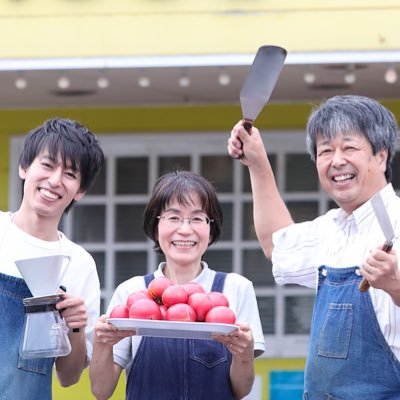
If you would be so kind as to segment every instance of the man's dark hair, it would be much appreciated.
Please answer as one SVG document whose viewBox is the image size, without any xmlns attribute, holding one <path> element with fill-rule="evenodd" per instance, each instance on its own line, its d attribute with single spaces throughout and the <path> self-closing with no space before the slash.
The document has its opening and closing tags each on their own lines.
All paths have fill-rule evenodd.
<svg viewBox="0 0 400 400">
<path fill-rule="evenodd" d="M 104 155 L 97 138 L 88 128 L 74 120 L 58 118 L 54 118 L 46 121 L 40 126 L 35 128 L 28 133 L 24 140 L 19 160 L 19 165 L 25 169 L 29 167 L 36 158 L 46 150 L 51 157 L 57 158 L 60 154 L 64 167 L 70 165 L 73 170 L 80 172 L 81 177 L 80 190 L 86 192 L 91 186 L 104 164 Z M 66 213 L 72 205 L 73 201 L 67 208 Z"/>
</svg>

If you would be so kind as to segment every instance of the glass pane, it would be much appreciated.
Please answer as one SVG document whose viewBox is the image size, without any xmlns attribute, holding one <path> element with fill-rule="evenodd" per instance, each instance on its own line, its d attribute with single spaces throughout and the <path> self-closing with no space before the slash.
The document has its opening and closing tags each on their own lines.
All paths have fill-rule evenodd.
<svg viewBox="0 0 400 400">
<path fill-rule="evenodd" d="M 274 286 L 275 282 L 272 273 L 272 265 L 270 261 L 265 256 L 261 249 L 256 249 L 252 250 L 244 250 L 242 254 L 242 262 L 243 270 L 242 274 L 246 277 L 253 282 L 254 286 Z"/>
<path fill-rule="evenodd" d="M 285 326 L 284 328 L 285 334 L 309 334 L 310 330 L 311 320 L 314 302 L 314 296 L 288 296 L 285 300 Z"/>
<path fill-rule="evenodd" d="M 101 251 L 91 251 L 90 253 L 94 259 L 96 263 L 97 270 L 99 277 L 100 283 L 100 287 L 104 289 L 105 283 L 105 252 Z"/>
<path fill-rule="evenodd" d="M 202 259 L 207 263 L 210 268 L 214 270 L 224 272 L 228 272 L 226 273 L 232 272 L 232 264 L 233 264 L 232 260 L 233 254 L 232 256 L 232 251 L 228 250 L 213 250 L 212 246 L 205 254 Z"/>
<path fill-rule="evenodd" d="M 248 167 L 242 165 L 243 191 L 243 192 L 248 193 L 252 193 L 250 179 L 248 168 Z M 274 154 L 268 154 L 268 157 L 275 176 L 276 176 L 276 155 Z"/>
<path fill-rule="evenodd" d="M 106 177 L 107 161 L 106 159 L 103 167 L 96 178 L 91 188 L 88 190 L 87 195 L 104 195 L 106 192 Z"/>
<path fill-rule="evenodd" d="M 270 335 L 275 333 L 275 297 L 257 297 L 257 301 L 264 335 Z"/>
<path fill-rule="evenodd" d="M 148 157 L 123 157 L 121 158 L 117 158 L 116 163 L 116 194 L 146 194 L 148 191 Z"/>
<path fill-rule="evenodd" d="M 291 214 L 294 221 L 297 222 L 302 222 L 315 219 L 319 214 L 318 202 L 312 201 L 314 202 L 308 201 L 287 201 L 286 204 Z"/>
<path fill-rule="evenodd" d="M 317 191 L 319 186 L 317 173 L 316 169 L 315 164 L 310 158 L 309 154 L 286 154 L 286 175 L 285 179 L 286 185 L 286 191 L 290 192 L 299 191 Z"/>
<path fill-rule="evenodd" d="M 115 253 L 115 281 L 114 283 L 115 287 L 124 281 L 134 276 L 139 276 L 147 274 L 147 252 L 143 251 L 137 252 L 125 251 L 121 251 Z"/>
<path fill-rule="evenodd" d="M 331 200 L 328 203 L 328 210 L 333 209 L 339 208 L 339 207 L 335 201 Z"/>
<path fill-rule="evenodd" d="M 73 240 L 77 242 L 105 242 L 105 205 L 90 205 L 76 204 L 72 210 L 73 224 Z"/>
<path fill-rule="evenodd" d="M 393 163 L 392 166 L 392 183 L 395 190 L 398 191 L 400 190 L 400 153 L 398 152 L 397 152 L 394 157 Z"/>
<path fill-rule="evenodd" d="M 141 242 L 146 241 L 146 237 L 143 231 L 143 214 L 145 205 L 117 205 L 116 208 L 115 235 L 115 241 L 120 242 L 132 242 L 136 241 Z"/>
<path fill-rule="evenodd" d="M 163 157 L 159 157 L 159 167 L 158 176 L 160 176 L 168 172 L 174 171 L 177 170 L 186 170 L 190 171 L 191 169 L 191 160 L 190 156 L 179 156 L 181 157 L 175 156 L 165 157 L 161 156 Z"/>
<path fill-rule="evenodd" d="M 223 212 L 223 221 L 220 238 L 219 241 L 231 241 L 233 236 L 233 207 L 232 203 L 221 203 L 221 207 Z"/>
<path fill-rule="evenodd" d="M 245 240 L 257 240 L 257 238 L 255 230 L 253 214 L 253 203 L 251 202 L 244 202 L 243 205 L 243 215 L 242 234 L 242 238 Z"/>
<path fill-rule="evenodd" d="M 202 156 L 201 159 L 201 175 L 202 175 L 213 183 L 218 193 L 227 192 L 233 192 L 233 159 L 228 156 Z"/>
<path fill-rule="evenodd" d="M 157 265 L 154 266 L 154 270 L 155 270 L 159 267 L 158 266 L 161 262 L 165 262 L 165 255 L 163 254 L 161 254 L 157 252 L 156 254 L 157 258 Z"/>
</svg>

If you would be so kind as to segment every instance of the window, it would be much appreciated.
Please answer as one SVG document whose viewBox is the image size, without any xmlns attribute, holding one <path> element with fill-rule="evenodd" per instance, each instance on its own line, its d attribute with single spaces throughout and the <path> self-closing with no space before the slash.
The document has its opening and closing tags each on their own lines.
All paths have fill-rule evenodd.
<svg viewBox="0 0 400 400">
<path fill-rule="evenodd" d="M 154 252 L 152 243 L 144 236 L 142 228 L 142 214 L 150 191 L 157 177 L 166 172 L 175 169 L 190 169 L 203 175 L 215 185 L 224 211 L 224 225 L 220 241 L 212 246 L 204 256 L 204 260 L 213 268 L 228 272 L 233 271 L 241 274 L 252 280 L 256 291 L 263 328 L 267 340 L 268 356 L 279 357 L 305 357 L 314 297 L 314 291 L 299 286 L 291 285 L 280 287 L 275 284 L 271 271 L 271 263 L 264 255 L 257 241 L 253 220 L 251 187 L 248 170 L 238 161 L 231 159 L 226 152 L 227 135 L 219 133 L 185 134 L 108 135 L 99 137 L 106 156 L 106 165 L 93 187 L 80 203 L 76 204 L 63 219 L 62 228 L 66 235 L 86 248 L 96 260 L 102 291 L 102 312 L 106 308 L 116 286 L 133 275 L 142 275 L 155 269 L 160 261 L 160 256 Z M 268 146 L 270 159 L 280 191 L 296 221 L 311 219 L 324 212 L 332 205 L 319 187 L 316 170 L 305 150 L 305 138 L 302 132 L 280 132 L 275 134 L 264 134 L 263 139 Z M 11 168 L 11 186 L 10 205 L 15 209 L 19 205 L 20 185 L 15 168 Z M 12 144 L 12 161 L 14 166 L 18 161 L 21 138 L 15 138 Z"/>
</svg>

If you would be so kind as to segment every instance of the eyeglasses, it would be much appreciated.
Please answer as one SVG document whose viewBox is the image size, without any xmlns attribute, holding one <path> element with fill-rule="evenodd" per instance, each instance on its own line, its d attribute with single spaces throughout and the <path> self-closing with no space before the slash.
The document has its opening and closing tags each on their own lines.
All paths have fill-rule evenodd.
<svg viewBox="0 0 400 400">
<path fill-rule="evenodd" d="M 208 225 L 212 222 L 214 222 L 215 221 L 211 219 L 206 216 L 201 215 L 190 217 L 188 217 L 184 218 L 177 215 L 165 215 L 161 216 L 157 216 L 158 219 L 162 219 L 166 222 L 171 226 L 178 226 L 179 224 L 183 224 L 186 219 L 190 225 L 197 226 L 199 227 Z"/>
</svg>

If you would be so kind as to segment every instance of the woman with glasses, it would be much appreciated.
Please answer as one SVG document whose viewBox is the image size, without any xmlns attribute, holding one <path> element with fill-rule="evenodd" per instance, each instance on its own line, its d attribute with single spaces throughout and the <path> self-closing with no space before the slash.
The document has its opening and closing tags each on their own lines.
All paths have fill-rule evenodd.
<svg viewBox="0 0 400 400">
<path fill-rule="evenodd" d="M 106 322 L 106 315 L 101 316 L 95 327 L 94 349 L 90 372 L 92 392 L 99 399 L 107 399 L 113 394 L 121 373 L 125 369 L 127 382 L 126 399 L 155 400 L 200 399 L 240 399 L 246 396 L 251 390 L 254 379 L 254 359 L 265 351 L 264 339 L 253 285 L 247 278 L 235 273 L 226 274 L 212 270 L 202 259 L 209 246 L 219 239 L 223 217 L 221 208 L 213 185 L 201 176 L 185 171 L 177 171 L 159 177 L 144 212 L 144 232 L 154 243 L 154 249 L 166 258 L 154 273 L 144 276 L 136 276 L 120 284 L 112 297 L 107 314 L 118 304 L 125 304 L 129 295 L 146 288 L 152 279 L 164 276 L 176 284 L 195 282 L 201 284 L 207 292 L 220 291 L 228 298 L 230 308 L 234 311 L 239 329 L 227 335 L 214 336 L 213 340 L 166 338 L 135 335 L 135 331 L 123 331 Z"/>
</svg>

